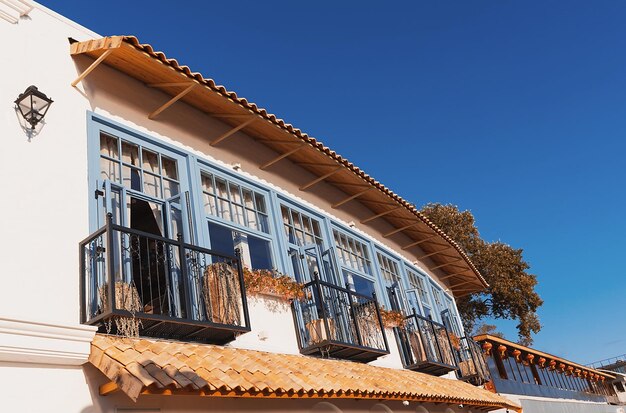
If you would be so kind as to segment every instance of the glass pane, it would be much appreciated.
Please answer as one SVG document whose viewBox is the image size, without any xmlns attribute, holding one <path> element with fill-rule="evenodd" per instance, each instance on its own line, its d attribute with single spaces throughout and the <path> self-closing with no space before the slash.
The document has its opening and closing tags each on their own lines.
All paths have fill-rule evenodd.
<svg viewBox="0 0 626 413">
<path fill-rule="evenodd" d="M 125 187 L 130 188 L 134 190 L 141 191 L 141 182 L 140 173 L 139 169 L 133 168 L 122 164 L 122 183 Z"/>
<path fill-rule="evenodd" d="M 100 162 L 101 178 L 105 180 L 109 180 L 115 182 L 119 182 L 119 163 L 115 162 L 101 157 Z"/>
<path fill-rule="evenodd" d="M 161 198 L 161 179 L 159 176 L 150 174 L 144 172 L 144 188 L 143 192 L 148 195 L 154 197 Z"/>
<path fill-rule="evenodd" d="M 230 183 L 229 185 L 230 191 L 231 197 L 230 195 L 230 200 L 238 204 L 242 204 L 242 202 L 240 194 L 240 187 L 237 185 Z"/>
<path fill-rule="evenodd" d="M 161 155 L 161 159 L 163 171 L 163 176 L 169 178 L 173 180 L 178 180 L 177 167 L 177 165 L 176 161 L 170 158 Z"/>
<path fill-rule="evenodd" d="M 241 206 L 234 204 L 233 207 L 233 222 L 234 222 L 241 225 L 245 225 L 244 218 L 244 208 Z"/>
<path fill-rule="evenodd" d="M 202 180 L 203 190 L 210 193 L 214 193 L 214 189 L 213 184 L 212 177 L 209 175 L 202 174 L 201 179 L 202 177 Z"/>
<path fill-rule="evenodd" d="M 269 241 L 248 235 L 248 247 L 250 252 L 251 264 L 252 269 L 264 269 L 271 270 L 273 267 L 271 254 L 270 245 Z"/>
<path fill-rule="evenodd" d="M 247 209 L 246 210 L 247 225 L 251 228 L 254 229 L 261 229 L 258 226 L 257 222 L 256 213 L 253 211 L 255 210 Z"/>
<path fill-rule="evenodd" d="M 207 214 L 213 215 L 217 215 L 216 200 L 214 196 L 204 193 L 204 207 Z"/>
<path fill-rule="evenodd" d="M 290 225 L 289 215 L 289 211 L 286 207 L 282 206 L 281 205 L 281 210 L 283 221 L 284 224 L 289 225 Z"/>
<path fill-rule="evenodd" d="M 159 167 L 158 154 L 155 153 L 146 149 L 142 149 L 143 163 L 143 167 L 144 171 L 147 171 L 156 174 L 160 174 Z"/>
<path fill-rule="evenodd" d="M 219 210 L 218 215 L 227 220 L 231 220 L 230 206 L 229 202 L 220 198 L 218 198 L 218 206 Z"/>
<path fill-rule="evenodd" d="M 130 164 L 135 166 L 139 166 L 139 154 L 137 145 L 132 144 L 128 142 L 122 141 L 122 161 L 125 163 Z"/>
<path fill-rule="evenodd" d="M 211 249 L 223 254 L 231 256 L 234 256 L 235 246 L 233 236 L 233 232 L 229 229 L 223 226 L 211 223 L 208 223 L 211 246 Z"/>
<path fill-rule="evenodd" d="M 315 220 L 312 221 L 313 227 L 313 232 L 317 237 L 321 237 L 321 233 L 319 223 Z"/>
<path fill-rule="evenodd" d="M 258 225 L 258 229 L 263 232 L 266 233 L 270 233 L 269 228 L 268 219 L 267 215 L 266 215 L 259 213 L 258 216 L 259 221 Z"/>
<path fill-rule="evenodd" d="M 179 194 L 180 190 L 179 185 L 177 182 L 166 179 L 163 179 L 164 191 L 164 198 L 169 198 L 178 194 Z"/>
<path fill-rule="evenodd" d="M 104 134 L 100 134 L 100 153 L 106 156 L 118 159 L 118 147 L 117 138 Z"/>
<path fill-rule="evenodd" d="M 228 199 L 227 186 L 226 182 L 224 180 L 218 179 L 216 178 L 215 180 L 217 188 L 217 195 L 224 198 Z"/>
<path fill-rule="evenodd" d="M 264 197 L 263 196 L 259 194 L 255 194 L 256 202 L 256 207 L 259 212 L 267 213 Z"/>
<path fill-rule="evenodd" d="M 245 189 L 243 189 L 244 202 L 246 207 L 247 208 L 251 209 L 255 209 L 254 201 L 252 191 Z"/>
</svg>

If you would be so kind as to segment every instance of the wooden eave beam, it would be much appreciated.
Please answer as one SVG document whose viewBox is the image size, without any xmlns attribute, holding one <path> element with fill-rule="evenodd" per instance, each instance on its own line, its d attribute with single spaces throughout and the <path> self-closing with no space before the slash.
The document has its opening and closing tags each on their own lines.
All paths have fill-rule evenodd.
<svg viewBox="0 0 626 413">
<path fill-rule="evenodd" d="M 389 214 L 399 209 L 404 208 L 401 206 L 397 206 L 391 209 L 375 215 L 368 218 L 360 221 L 362 223 L 360 224 L 365 224 L 371 221 Z"/>
<path fill-rule="evenodd" d="M 435 238 L 439 237 L 439 235 L 438 234 L 434 234 L 421 240 L 413 242 L 402 247 L 403 250 L 409 249 L 410 248 L 421 244 L 427 242 L 432 239 Z M 445 244 L 435 243 L 437 244 L 435 245 L 447 245 Z"/>
<path fill-rule="evenodd" d="M 436 251 L 417 257 L 417 260 L 421 260 L 429 257 L 435 255 L 442 254 L 442 255 L 451 257 L 456 258 L 456 257 L 443 254 L 442 253 L 451 249 L 453 248 L 450 246 L 447 247 L 440 250 Z"/>
<path fill-rule="evenodd" d="M 332 208 L 337 208 L 342 205 L 356 198 L 373 189 L 375 188 L 373 187 L 369 187 L 352 195 L 346 198 L 339 202 L 332 205 Z"/>
<path fill-rule="evenodd" d="M 118 385 L 114 382 L 112 381 L 99 386 L 99 394 L 102 396 L 106 396 L 118 391 L 119 389 Z"/>
<path fill-rule="evenodd" d="M 363 188 L 372 186 L 370 185 L 372 184 L 362 183 L 357 183 L 359 184 L 354 183 L 342 182 L 332 181 L 328 181 L 328 183 L 333 185 L 340 186 L 359 187 Z"/>
<path fill-rule="evenodd" d="M 444 275 L 446 276 L 439 277 L 438 276 L 439 280 L 444 280 L 457 276 L 465 274 L 468 271 L 463 271 L 454 273 L 448 274 Z"/>
<path fill-rule="evenodd" d="M 322 175 L 315 179 L 300 187 L 298 188 L 302 191 L 306 190 L 327 178 L 331 176 L 344 169 L 344 167 L 343 166 L 339 166 L 327 173 Z"/>
<path fill-rule="evenodd" d="M 71 83 L 71 86 L 74 87 L 80 82 L 88 75 L 101 63 L 116 49 L 108 49 L 101 55 L 86 69 Z"/>
<path fill-rule="evenodd" d="M 470 280 L 472 281 L 466 281 L 451 285 L 449 285 L 449 288 L 452 289 L 457 288 L 457 287 L 469 284 L 473 284 L 474 282 L 474 280 Z"/>
<path fill-rule="evenodd" d="M 209 143 L 212 147 L 218 144 L 227 138 L 231 136 L 252 123 L 253 122 L 259 118 L 255 115 L 252 115 L 248 120 L 226 132 L 218 137 Z"/>
<path fill-rule="evenodd" d="M 288 151 L 260 166 L 260 169 L 264 170 L 278 162 L 283 159 L 291 155 L 308 146 L 307 144 L 301 144 L 301 145 L 289 151 Z"/>
<path fill-rule="evenodd" d="M 187 94 L 192 91 L 192 89 L 198 84 L 194 82 L 190 83 L 184 83 L 188 86 L 161 106 L 148 115 L 148 118 L 152 120 L 161 113 L 183 97 Z M 160 86 L 164 86 L 168 85 L 171 86 L 179 86 L 185 84 L 179 84 L 173 83 L 169 84 L 165 83 L 164 84 L 160 84 Z"/>
<path fill-rule="evenodd" d="M 333 167 L 337 165 L 336 163 L 331 164 L 327 163 L 316 162 L 306 161 L 295 161 L 294 163 L 298 165 L 311 166 L 312 166 Z"/>
<path fill-rule="evenodd" d="M 384 238 L 386 238 L 390 236 L 403 231 L 412 227 L 419 225 L 421 222 L 422 221 L 417 221 L 415 222 L 404 226 L 400 228 L 398 228 L 383 235 Z"/>
<path fill-rule="evenodd" d="M 463 258 L 459 258 L 451 262 L 442 264 L 434 267 L 431 267 L 430 270 L 433 270 L 441 268 L 452 265 L 456 264 L 455 263 L 463 260 Z"/>
<path fill-rule="evenodd" d="M 207 115 L 208 115 L 215 118 L 246 118 L 252 115 L 252 113 L 244 114 L 237 114 L 217 113 L 207 113 Z M 266 141 L 274 141 L 269 139 Z"/>
</svg>

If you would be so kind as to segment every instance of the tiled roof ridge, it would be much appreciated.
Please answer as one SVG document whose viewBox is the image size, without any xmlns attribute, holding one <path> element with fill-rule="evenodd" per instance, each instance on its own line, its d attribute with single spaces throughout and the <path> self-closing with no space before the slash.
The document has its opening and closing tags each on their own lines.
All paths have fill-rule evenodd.
<svg viewBox="0 0 626 413">
<path fill-rule="evenodd" d="M 155 394 L 194 394 L 210 396 L 251 397 L 270 397 L 274 395 L 289 394 L 331 398 L 336 397 L 413 400 L 422 402 L 455 403 L 518 410 L 519 406 L 498 395 L 460 381 L 440 378 L 406 370 L 378 367 L 354 362 L 322 359 L 290 354 L 283 354 L 213 345 L 138 338 L 123 338 L 111 335 L 97 334 L 93 341 L 89 361 L 114 383 L 116 387 L 135 401 L 142 393 Z"/>
<path fill-rule="evenodd" d="M 205 85 L 236 103 L 271 122 L 319 150 L 350 170 L 362 179 L 378 189 L 403 206 L 454 247 L 486 287 L 488 284 L 466 253 L 455 241 L 417 209 L 414 204 L 410 203 L 348 160 L 331 149 L 318 140 L 269 112 L 244 98 L 239 98 L 235 91 L 228 91 L 223 85 L 217 85 L 213 79 L 204 77 L 200 72 L 192 72 L 188 66 L 179 64 L 176 59 L 168 59 L 163 52 L 157 51 L 149 44 L 141 44 L 136 36 L 123 35 L 122 37 L 125 42 L 157 59 L 189 77 Z"/>
</svg>

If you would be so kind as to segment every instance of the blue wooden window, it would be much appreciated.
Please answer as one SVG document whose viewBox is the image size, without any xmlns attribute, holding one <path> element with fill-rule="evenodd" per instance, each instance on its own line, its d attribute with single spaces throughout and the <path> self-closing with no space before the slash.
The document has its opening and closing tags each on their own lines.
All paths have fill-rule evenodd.
<svg viewBox="0 0 626 413">
<path fill-rule="evenodd" d="M 206 224 L 202 230 L 208 232 L 208 240 L 211 248 L 222 253 L 232 255 L 237 248 L 241 252 L 244 263 L 252 269 L 261 269 L 274 270 L 275 264 L 269 223 L 271 219 L 267 208 L 266 195 L 260 191 L 256 190 L 242 182 L 221 175 L 202 164 L 200 168 L 200 185 L 202 189 L 202 197 L 203 213 Z"/>
<path fill-rule="evenodd" d="M 366 243 L 360 241 L 356 238 L 338 230 L 337 228 L 333 228 L 333 237 L 335 245 L 343 280 L 347 288 L 351 289 L 361 294 L 371 297 L 376 290 L 375 281 L 375 276 L 370 256 L 369 247 Z"/>
<path fill-rule="evenodd" d="M 100 173 L 101 179 L 120 184 L 125 187 L 138 191 L 155 198 L 169 198 L 176 195 L 180 192 L 180 185 L 176 160 L 160 153 L 131 142 L 103 132 L 100 136 Z"/>
<path fill-rule="evenodd" d="M 403 290 L 401 289 L 402 281 L 402 275 L 400 267 L 400 262 L 379 251 L 376 253 L 378 264 L 382 277 L 388 301 L 392 310 L 401 311 L 405 310 L 403 295 Z"/>
<path fill-rule="evenodd" d="M 266 206 L 265 197 L 261 194 L 243 186 L 229 181 L 208 172 L 202 172 L 201 176 L 204 204 L 206 213 L 265 233 L 269 233 L 268 214 Z"/>
<path fill-rule="evenodd" d="M 324 246 L 320 222 L 316 219 L 306 214 L 285 205 L 281 205 L 281 212 L 285 234 L 289 243 L 296 246 L 311 245 L 318 245 L 322 247 Z"/>
<path fill-rule="evenodd" d="M 407 297 L 412 310 L 413 308 L 419 313 L 426 317 L 432 317 L 432 307 L 425 282 L 424 277 L 408 267 L 406 271 L 408 283 Z"/>
</svg>

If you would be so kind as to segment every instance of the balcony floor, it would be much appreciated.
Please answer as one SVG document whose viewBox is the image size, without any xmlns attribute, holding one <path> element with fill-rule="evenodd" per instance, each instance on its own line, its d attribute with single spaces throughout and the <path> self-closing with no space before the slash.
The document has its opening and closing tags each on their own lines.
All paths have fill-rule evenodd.
<svg viewBox="0 0 626 413">
<path fill-rule="evenodd" d="M 250 331 L 244 327 L 217 324 L 209 322 L 190 320 L 184 320 L 162 316 L 146 314 L 141 314 L 136 314 L 135 318 L 140 321 L 139 328 L 139 336 L 144 337 L 159 338 L 186 341 L 193 341 L 202 343 L 223 345 L 234 340 L 237 335 Z M 98 326 L 98 333 L 116 334 L 118 333 L 115 321 L 113 321 L 114 315 L 108 314 L 92 320 L 90 324 Z"/>
<path fill-rule="evenodd" d="M 366 363 L 373 361 L 382 356 L 389 354 L 387 351 L 373 348 L 356 346 L 334 341 L 326 340 L 309 347 L 301 349 L 301 353 L 307 355 L 316 355 L 324 357 L 328 357 L 338 359 L 348 360 Z"/>
<path fill-rule="evenodd" d="M 424 373 L 436 376 L 440 376 L 445 374 L 451 371 L 457 370 L 457 367 L 443 363 L 434 362 L 430 361 L 422 361 L 424 362 L 419 362 L 406 367 L 406 368 L 410 370 Z"/>
</svg>

